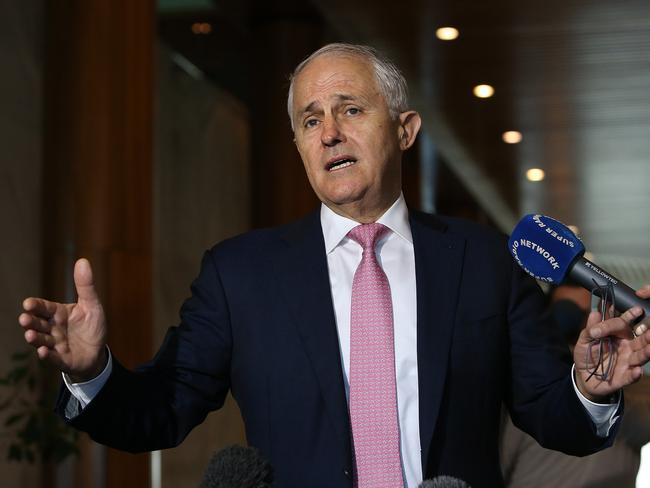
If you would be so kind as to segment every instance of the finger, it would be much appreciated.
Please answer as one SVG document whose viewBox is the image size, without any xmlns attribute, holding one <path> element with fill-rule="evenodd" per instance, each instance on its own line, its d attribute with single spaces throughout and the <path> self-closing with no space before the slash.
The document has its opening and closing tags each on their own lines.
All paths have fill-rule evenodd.
<svg viewBox="0 0 650 488">
<path fill-rule="evenodd" d="M 24 337 L 27 343 L 36 348 L 39 348 L 43 346 L 50 348 L 53 348 L 56 344 L 56 340 L 51 334 L 40 333 L 30 329 L 24 332 Z"/>
<path fill-rule="evenodd" d="M 40 298 L 30 297 L 23 300 L 23 309 L 27 312 L 47 320 L 54 315 L 61 304 Z"/>
<path fill-rule="evenodd" d="M 639 366 L 631 367 L 625 374 L 623 380 L 623 387 L 628 385 L 636 382 L 640 379 L 643 374 L 643 368 Z"/>
<path fill-rule="evenodd" d="M 593 339 L 614 335 L 626 338 L 629 338 L 632 325 L 635 319 L 641 315 L 643 311 L 640 307 L 633 307 L 622 314 L 621 316 L 613 318 L 600 322 L 591 321 L 591 314 L 586 328 L 589 336 Z"/>
<path fill-rule="evenodd" d="M 647 340 L 641 346 L 633 351 L 630 355 L 628 362 L 631 367 L 640 367 L 646 364 L 650 359 L 650 345 Z"/>
<path fill-rule="evenodd" d="M 595 310 L 592 310 L 589 314 L 587 320 L 587 322 L 585 328 L 587 331 L 603 321 L 601 313 Z"/>
<path fill-rule="evenodd" d="M 62 370 L 62 363 L 61 359 L 59 355 L 56 351 L 45 346 L 39 346 L 36 350 L 39 359 L 43 360 L 47 360 L 51 363 L 55 365 L 58 369 Z"/>
<path fill-rule="evenodd" d="M 614 305 L 612 304 L 611 304 L 608 309 L 608 316 L 609 318 L 618 316 L 617 315 L 617 312 Z"/>
<path fill-rule="evenodd" d="M 634 342 L 632 346 L 634 350 L 639 349 L 644 347 L 650 343 L 650 332 L 645 332 L 643 333 L 638 335 L 634 340 Z"/>
<path fill-rule="evenodd" d="M 590 335 L 590 330 L 598 324 L 602 322 L 602 318 L 600 313 L 596 310 L 592 310 L 588 315 L 585 327 L 581 331 L 578 338 L 578 343 L 582 343 L 587 344 L 593 340 Z"/>
<path fill-rule="evenodd" d="M 25 329 L 30 329 L 38 331 L 36 332 L 50 333 L 52 328 L 51 321 L 43 319 L 34 315 L 27 313 L 22 313 L 18 319 L 19 324 Z"/>
<path fill-rule="evenodd" d="M 84 258 L 80 258 L 75 264 L 74 271 L 74 280 L 79 302 L 99 302 L 95 288 L 93 278 L 92 269 L 88 260 Z"/>
<path fill-rule="evenodd" d="M 638 324 L 634 326 L 634 335 L 638 337 L 645 333 L 648 329 L 648 325 L 646 322 L 650 321 L 650 317 L 645 317 L 643 321 Z"/>
<path fill-rule="evenodd" d="M 647 284 L 635 292 L 638 296 L 645 299 L 649 299 L 650 297 L 650 284 Z"/>
<path fill-rule="evenodd" d="M 45 346 L 41 346 L 36 349 L 38 357 L 41 359 L 46 359 L 50 354 L 50 349 Z"/>
<path fill-rule="evenodd" d="M 649 327 L 650 321 L 650 317 L 645 317 L 642 322 L 635 326 L 634 331 L 635 335 L 639 336 L 645 332 Z M 645 286 L 636 291 L 637 296 L 644 299 L 650 299 L 650 284 L 646 284 Z"/>
</svg>

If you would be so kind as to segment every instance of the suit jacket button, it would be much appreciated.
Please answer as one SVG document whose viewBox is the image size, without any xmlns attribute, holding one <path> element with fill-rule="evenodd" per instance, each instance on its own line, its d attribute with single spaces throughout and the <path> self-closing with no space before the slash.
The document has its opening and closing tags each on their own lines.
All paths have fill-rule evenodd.
<svg viewBox="0 0 650 488">
<path fill-rule="evenodd" d="M 350 478 L 351 476 L 350 470 L 348 469 L 344 469 L 343 471 L 346 477 Z"/>
</svg>

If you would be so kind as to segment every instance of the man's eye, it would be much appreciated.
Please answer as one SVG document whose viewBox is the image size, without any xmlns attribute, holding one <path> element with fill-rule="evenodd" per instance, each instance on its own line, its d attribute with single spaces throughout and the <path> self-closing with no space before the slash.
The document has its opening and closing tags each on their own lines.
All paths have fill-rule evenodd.
<svg viewBox="0 0 650 488">
<path fill-rule="evenodd" d="M 352 115 L 356 115 L 360 113 L 360 111 L 358 108 L 354 107 L 351 107 L 346 110 L 346 112 L 347 114 Z"/>
<path fill-rule="evenodd" d="M 304 124 L 305 127 L 307 128 L 311 128 L 315 127 L 318 123 L 318 120 L 316 119 L 308 119 Z"/>
</svg>

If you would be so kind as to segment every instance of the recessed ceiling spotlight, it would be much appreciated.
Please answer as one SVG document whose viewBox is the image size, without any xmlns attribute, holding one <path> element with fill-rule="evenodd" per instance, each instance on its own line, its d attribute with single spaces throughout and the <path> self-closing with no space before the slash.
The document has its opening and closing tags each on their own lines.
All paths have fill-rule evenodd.
<svg viewBox="0 0 650 488">
<path fill-rule="evenodd" d="M 193 33 L 198 35 L 202 34 L 204 35 L 209 34 L 212 30 L 212 26 L 210 23 L 204 22 L 196 22 L 192 24 L 191 29 Z"/>
<path fill-rule="evenodd" d="M 441 40 L 446 41 L 454 40 L 458 38 L 459 34 L 458 28 L 450 27 L 441 27 L 436 30 L 436 37 Z"/>
<path fill-rule="evenodd" d="M 517 131 L 507 131 L 502 134 L 502 139 L 505 143 L 512 144 L 516 144 L 522 141 L 522 136 L 521 132 Z"/>
<path fill-rule="evenodd" d="M 476 86 L 473 88 L 473 93 L 476 97 L 481 98 L 489 98 L 493 95 L 495 90 L 494 89 L 491 85 L 485 84 L 481 84 Z"/>
<path fill-rule="evenodd" d="M 544 180 L 545 176 L 545 171 L 539 168 L 532 168 L 526 171 L 526 177 L 529 181 L 534 182 L 538 182 Z"/>
</svg>

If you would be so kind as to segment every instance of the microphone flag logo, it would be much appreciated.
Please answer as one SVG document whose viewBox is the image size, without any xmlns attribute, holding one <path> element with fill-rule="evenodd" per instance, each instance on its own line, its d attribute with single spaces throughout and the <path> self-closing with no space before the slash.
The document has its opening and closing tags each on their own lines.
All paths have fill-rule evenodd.
<svg viewBox="0 0 650 488">
<path fill-rule="evenodd" d="M 584 253 L 585 249 L 583 244 L 577 236 L 562 223 L 550 217 L 538 214 L 530 214 L 523 217 L 513 230 L 508 243 L 509 249 L 517 263 L 529 274 L 538 280 L 557 285 L 563 281 L 573 262 Z"/>
</svg>

